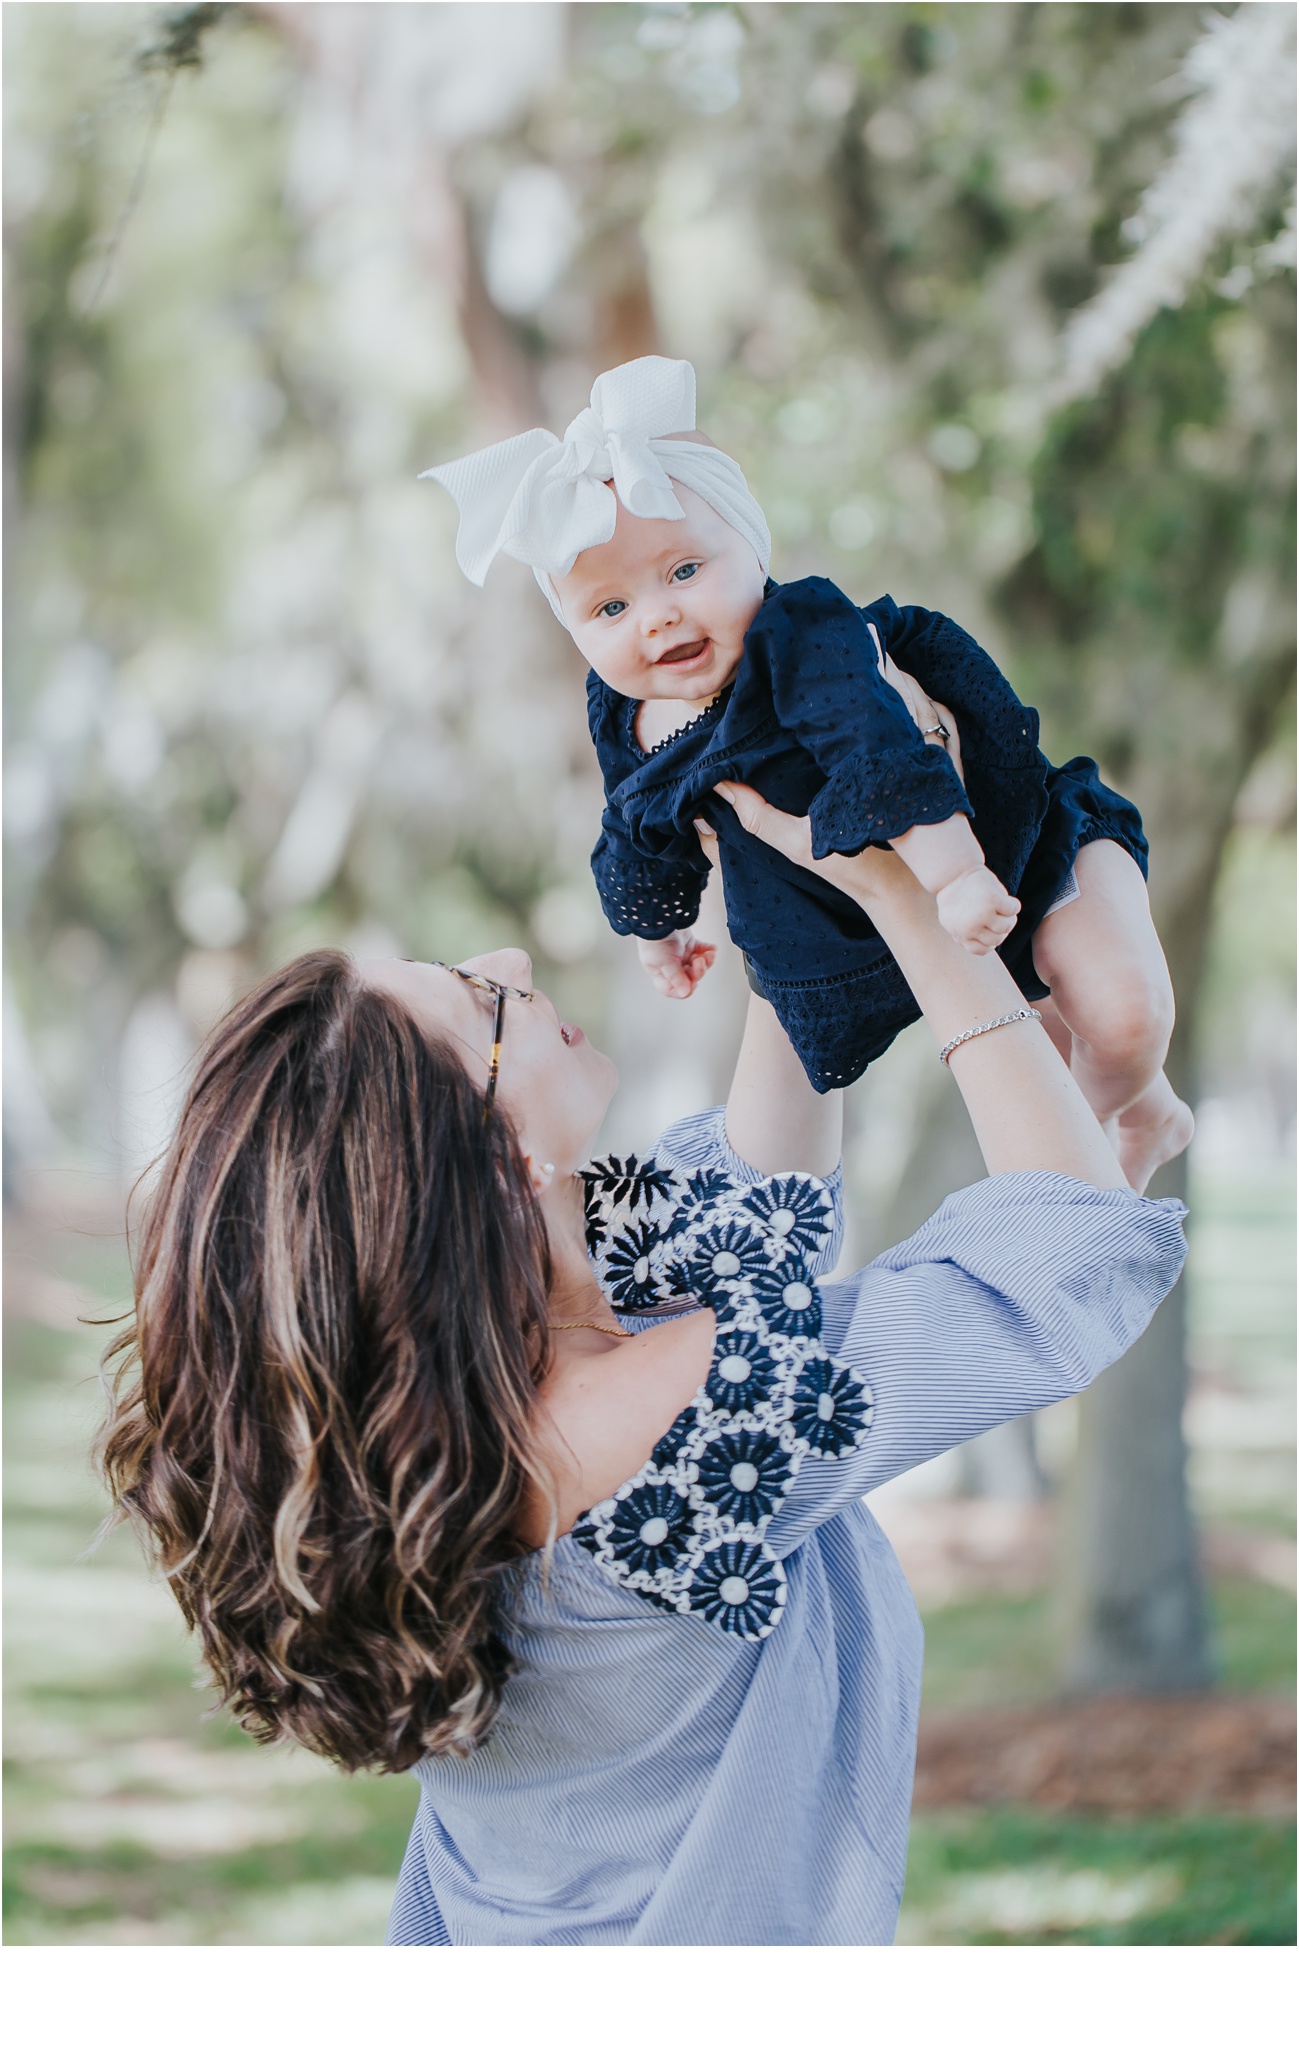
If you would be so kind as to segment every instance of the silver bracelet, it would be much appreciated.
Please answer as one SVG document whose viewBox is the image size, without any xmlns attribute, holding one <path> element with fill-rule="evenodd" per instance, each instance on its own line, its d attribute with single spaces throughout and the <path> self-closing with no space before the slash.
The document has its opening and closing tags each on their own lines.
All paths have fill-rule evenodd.
<svg viewBox="0 0 1299 2048">
<path fill-rule="evenodd" d="M 1041 1012 L 1032 1008 L 1022 1007 L 959 1034 L 943 1047 L 939 1055 L 941 1061 L 945 1066 L 949 1063 L 951 1054 L 964 1043 L 1009 1024 L 1031 1020 L 1042 1021 Z"/>
</svg>

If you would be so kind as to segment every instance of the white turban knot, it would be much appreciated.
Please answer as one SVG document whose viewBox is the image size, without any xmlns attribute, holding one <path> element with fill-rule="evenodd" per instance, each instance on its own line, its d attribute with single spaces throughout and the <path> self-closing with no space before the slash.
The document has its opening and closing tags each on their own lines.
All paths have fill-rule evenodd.
<svg viewBox="0 0 1299 2048">
<path fill-rule="evenodd" d="M 686 515 L 672 487 L 673 479 L 694 492 L 752 545 L 765 576 L 772 547 L 767 525 L 738 465 L 718 448 L 663 438 L 695 429 L 695 376 L 690 362 L 651 356 L 631 361 L 601 375 L 592 386 L 590 406 L 570 424 L 562 441 L 545 429 L 535 429 L 423 473 L 448 489 L 460 512 L 456 557 L 467 578 L 480 587 L 495 556 L 502 551 L 530 565 L 558 618 L 563 616 L 550 577 L 568 573 L 580 553 L 613 538 L 617 511 L 608 481 L 627 510 L 638 517 L 677 520 Z"/>
</svg>

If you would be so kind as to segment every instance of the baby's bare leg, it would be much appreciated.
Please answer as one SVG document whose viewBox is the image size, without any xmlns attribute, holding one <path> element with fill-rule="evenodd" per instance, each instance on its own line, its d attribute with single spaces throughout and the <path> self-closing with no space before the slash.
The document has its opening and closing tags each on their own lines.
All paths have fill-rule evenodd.
<svg viewBox="0 0 1299 2048">
<path fill-rule="evenodd" d="M 1072 1035 L 1071 1070 L 1096 1114 L 1110 1134 L 1131 1185 L 1143 1190 L 1157 1166 L 1184 1150 L 1193 1132 L 1193 1118 L 1162 1072 L 1174 1019 L 1173 994 L 1164 957 L 1151 919 L 1145 883 L 1135 862 L 1115 841 L 1099 841 L 1080 849 L 1075 869 L 1080 896 L 1044 920 L 1033 938 L 1035 969 L 1051 987 L 1055 1012 Z"/>
</svg>

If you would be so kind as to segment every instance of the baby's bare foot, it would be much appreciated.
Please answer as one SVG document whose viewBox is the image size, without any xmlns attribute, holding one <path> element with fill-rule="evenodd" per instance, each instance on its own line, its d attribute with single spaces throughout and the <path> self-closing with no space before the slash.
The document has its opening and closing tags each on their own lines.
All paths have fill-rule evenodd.
<svg viewBox="0 0 1299 2048">
<path fill-rule="evenodd" d="M 1163 1073 L 1118 1118 L 1116 1150 L 1125 1176 L 1136 1192 L 1143 1193 L 1158 1167 L 1183 1153 L 1194 1133 L 1194 1118 L 1189 1106 L 1178 1098 Z"/>
</svg>

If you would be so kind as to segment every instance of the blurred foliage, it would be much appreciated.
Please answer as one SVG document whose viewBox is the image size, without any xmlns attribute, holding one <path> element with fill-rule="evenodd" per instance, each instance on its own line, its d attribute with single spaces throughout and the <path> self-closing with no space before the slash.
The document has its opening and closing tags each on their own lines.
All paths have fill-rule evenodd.
<svg viewBox="0 0 1299 2048">
<path fill-rule="evenodd" d="M 1272 1099 L 1281 1128 L 1294 1122 L 1293 1013 L 1295 974 L 1295 863 L 1291 835 L 1243 825 L 1232 836 L 1218 881 L 1211 940 L 1198 1021 L 1201 1077 L 1207 1093 L 1229 1093 L 1245 1071 Z"/>
<path fill-rule="evenodd" d="M 12 970 L 42 1092 L 63 1128 L 100 1146 L 121 1141 L 116 1051 L 142 1001 L 165 997 L 192 1041 L 236 988 L 275 959 L 321 940 L 450 952 L 523 939 L 596 1029 L 604 1025 L 615 947 L 601 933 L 585 862 L 600 810 L 571 649 L 509 565 L 484 598 L 460 585 L 450 558 L 450 512 L 412 478 L 430 460 L 539 417 L 561 428 L 604 363 L 653 346 L 695 357 L 705 422 L 747 467 L 772 519 L 779 575 L 826 570 L 862 599 L 883 588 L 952 611 L 988 640 L 1043 717 L 1048 750 L 1086 749 L 1144 804 L 1156 846 L 1155 895 L 1190 1011 L 1209 890 L 1239 786 L 1271 732 L 1290 669 L 1292 310 L 1283 179 L 1091 395 L 1054 409 L 1048 395 L 1063 325 L 1132 251 L 1124 230 L 1171 149 L 1181 67 L 1206 28 L 1200 7 L 855 5 L 519 8 L 505 45 L 472 8 L 14 7 L 6 11 L 9 448 L 9 906 Z"/>
</svg>

